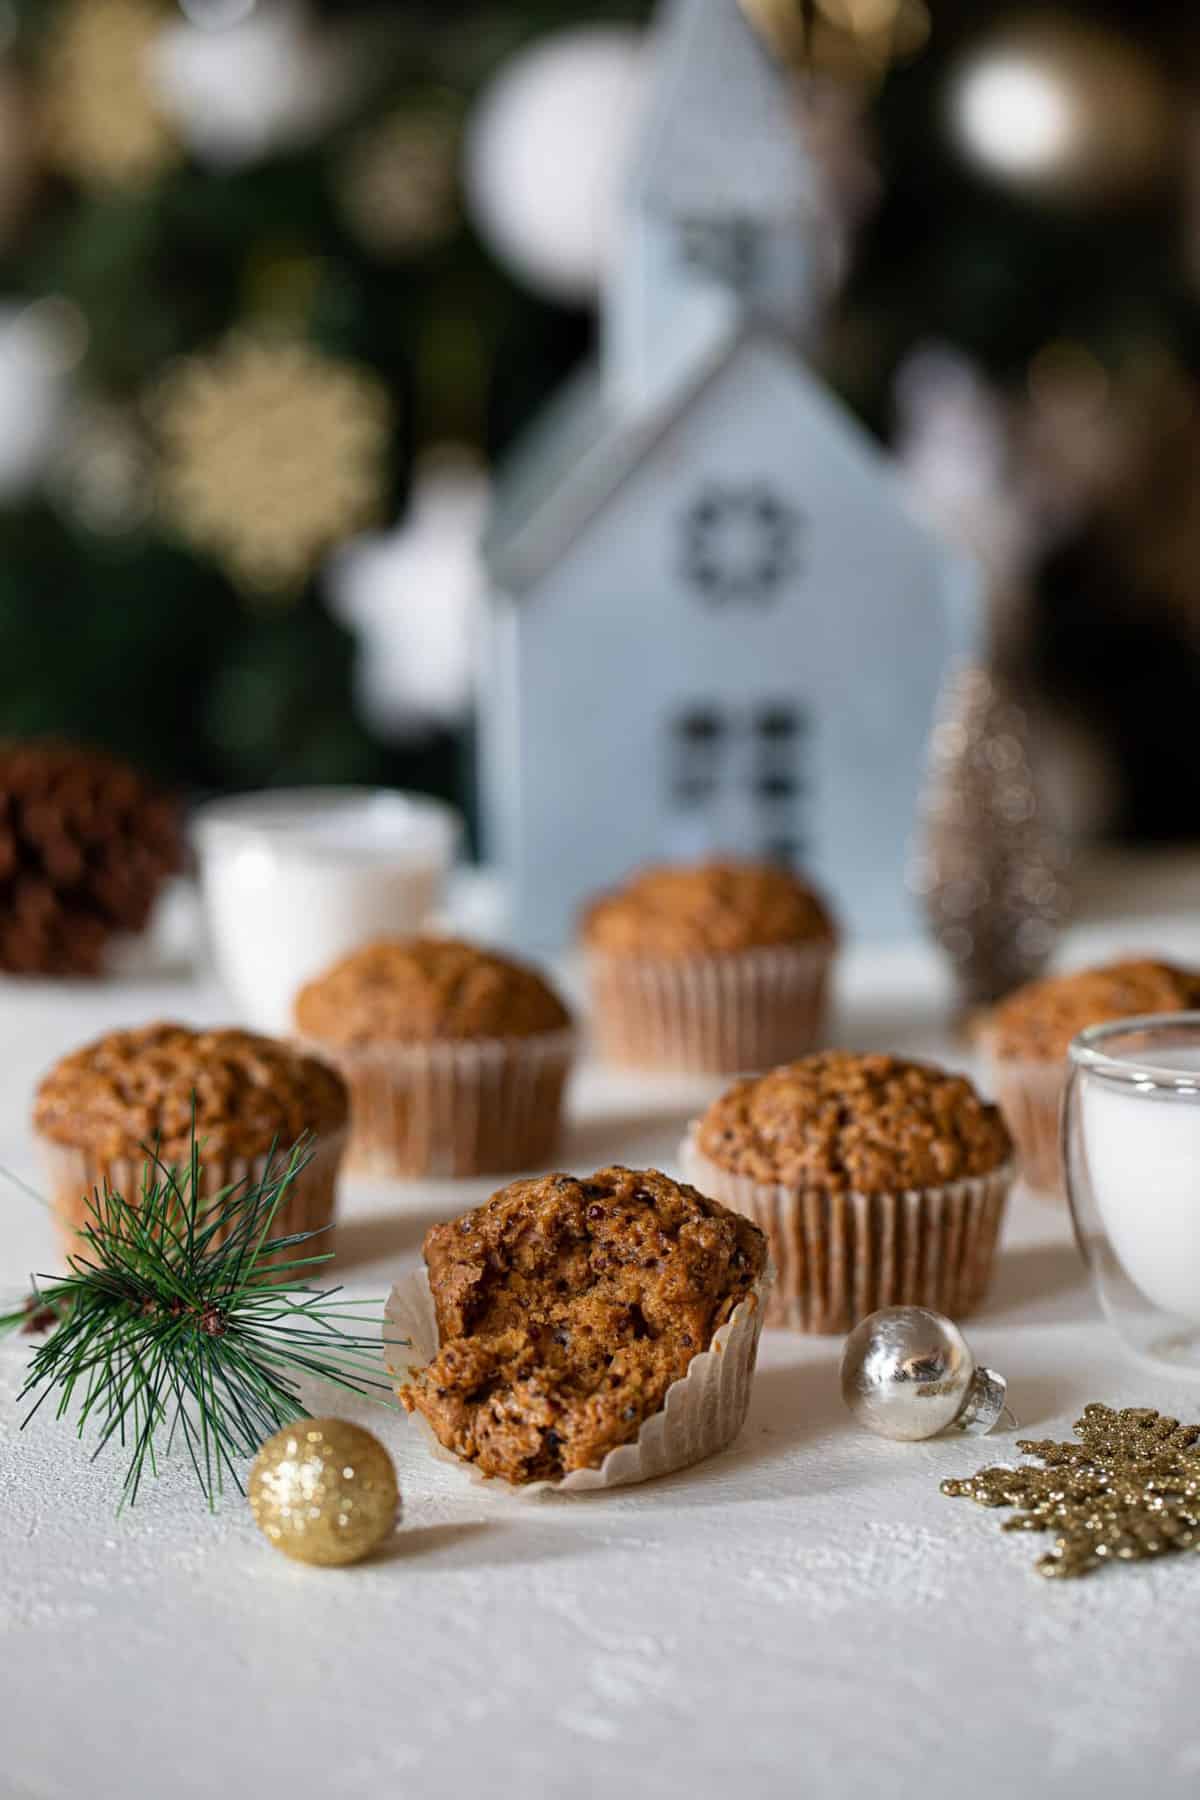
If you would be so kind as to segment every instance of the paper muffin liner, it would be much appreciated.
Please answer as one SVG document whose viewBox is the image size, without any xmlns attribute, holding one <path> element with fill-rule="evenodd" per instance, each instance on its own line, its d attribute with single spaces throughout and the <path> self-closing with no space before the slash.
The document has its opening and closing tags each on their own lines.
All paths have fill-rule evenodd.
<svg viewBox="0 0 1200 1800">
<path fill-rule="evenodd" d="M 457 1465 L 476 1484 L 526 1496 L 548 1491 L 573 1493 L 640 1483 L 690 1466 L 726 1448 L 737 1437 L 745 1420 L 773 1271 L 771 1265 L 714 1336 L 708 1349 L 693 1356 L 685 1376 L 668 1387 L 662 1410 L 644 1422 L 635 1441 L 612 1449 L 598 1467 L 573 1471 L 559 1480 L 517 1484 L 485 1475 L 477 1466 L 444 1447 L 423 1415 L 416 1411 L 409 1416 L 437 1460 Z M 385 1310 L 385 1361 L 398 1389 L 435 1356 L 441 1343 L 427 1272 L 423 1267 L 402 1278 L 392 1289 Z"/>
<path fill-rule="evenodd" d="M 67 1256 L 87 1249 L 81 1232 L 89 1217 L 92 1192 L 107 1188 L 135 1201 L 142 1189 L 145 1154 L 106 1159 L 36 1134 L 47 1182 L 50 1207 Z M 271 1231 L 273 1237 L 323 1230 L 334 1218 L 337 1176 L 349 1134 L 344 1129 L 322 1135 L 315 1143 L 310 1158 L 290 1184 L 276 1212 Z M 201 1166 L 204 1193 L 211 1196 L 229 1185 L 260 1180 L 266 1172 L 269 1156 L 219 1158 L 204 1153 Z M 298 1253 L 291 1249 L 268 1261 L 287 1261 Z M 286 1167 L 286 1156 L 273 1158 L 276 1174 Z"/>
<path fill-rule="evenodd" d="M 1066 1194 L 1060 1147 L 1060 1109 L 1067 1078 L 1067 1063 L 998 1057 L 991 1052 L 985 1041 L 984 1049 L 987 1065 L 987 1084 L 1002 1113 L 1016 1148 L 1020 1174 L 1027 1187 L 1041 1199 L 1065 1201 Z"/>
<path fill-rule="evenodd" d="M 703 1193 L 750 1217 L 765 1233 L 778 1276 L 766 1310 L 766 1324 L 813 1334 L 846 1334 L 859 1320 L 884 1307 L 909 1303 L 937 1310 L 956 1320 L 967 1316 L 981 1301 L 989 1284 L 1004 1208 L 1015 1172 L 1010 1162 L 989 1174 L 932 1187 L 886 1193 L 830 1192 L 766 1183 L 723 1169 L 702 1154 L 693 1125 L 679 1152 L 687 1179 Z"/>
<path fill-rule="evenodd" d="M 824 1029 L 833 943 L 767 947 L 682 959 L 642 957 L 590 949 L 585 953 L 594 1035 L 600 1054 L 611 1063 L 703 1073 L 753 1072 L 796 1058 L 819 1046 Z"/>
<path fill-rule="evenodd" d="M 544 1164 L 551 1157 L 560 1132 L 563 1095 L 574 1052 L 574 1032 L 561 1030 L 505 1039 L 339 1047 L 313 1041 L 302 1045 L 338 1070 L 349 1088 L 352 1123 L 347 1166 L 368 1175 L 454 1177 L 511 1172 Z"/>
</svg>

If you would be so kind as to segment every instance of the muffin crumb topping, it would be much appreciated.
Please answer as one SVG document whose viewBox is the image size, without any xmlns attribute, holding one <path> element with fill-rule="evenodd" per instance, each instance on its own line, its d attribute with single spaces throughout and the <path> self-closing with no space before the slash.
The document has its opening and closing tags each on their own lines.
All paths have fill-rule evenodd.
<svg viewBox="0 0 1200 1800">
<path fill-rule="evenodd" d="M 134 1030 L 114 1031 L 60 1060 L 41 1081 L 35 1098 L 34 1125 L 44 1136 L 107 1160 L 137 1155 L 155 1144 L 164 1162 L 175 1162 L 189 1152 L 194 1104 L 196 1136 L 202 1148 L 217 1157 L 262 1155 L 276 1142 L 284 1153 L 305 1133 L 337 1130 L 345 1124 L 348 1110 L 345 1086 L 338 1075 L 319 1061 L 273 1039 L 234 1029 L 194 1030 L 180 1024 L 159 1022 Z"/>
<path fill-rule="evenodd" d="M 485 1039 L 526 1036 L 565 1029 L 571 1022 L 566 1008 L 542 977 L 528 966 L 455 939 L 419 938 L 379 940 L 351 953 L 301 990 L 294 1007 L 297 1026 L 306 1036 L 333 1047 L 347 1047 L 377 1043 Z"/>
<path fill-rule="evenodd" d="M 836 931 L 824 902 L 802 878 L 773 864 L 715 860 L 693 866 L 661 866 L 641 870 L 620 888 L 594 901 L 582 917 L 582 937 L 587 946 L 615 954 L 687 957 L 809 942 L 832 943 Z"/>
<path fill-rule="evenodd" d="M 761 1077 L 739 1081 L 712 1105 L 698 1126 L 697 1142 L 702 1155 L 725 1170 L 761 1181 L 826 1191 L 886 1192 L 934 1186 L 992 1172 L 1008 1159 L 1012 1145 L 997 1108 L 984 1102 L 967 1078 L 930 1065 L 886 1055 L 825 1051 L 783 1066 Z"/>
<path fill-rule="evenodd" d="M 1200 1006 L 1200 973 L 1164 962 L 1148 959 L 1119 961 L 1105 966 L 1043 979 L 1016 990 L 992 1010 L 986 1029 L 990 1051 L 998 1057 L 1056 1062 L 1066 1057 L 1071 1040 L 1087 1026 L 1134 1015 L 1188 1010 Z"/>
</svg>

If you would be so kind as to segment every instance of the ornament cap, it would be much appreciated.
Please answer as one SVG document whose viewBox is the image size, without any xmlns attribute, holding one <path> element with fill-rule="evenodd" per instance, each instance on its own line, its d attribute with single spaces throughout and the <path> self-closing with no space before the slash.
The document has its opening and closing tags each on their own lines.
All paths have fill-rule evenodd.
<svg viewBox="0 0 1200 1800">
<path fill-rule="evenodd" d="M 1017 1421 L 1006 1404 L 1007 1379 L 990 1367 L 978 1366 L 960 1412 L 954 1422 L 955 1428 L 969 1435 L 987 1435 L 1001 1419 L 1006 1421 L 1009 1429 L 1016 1428 Z"/>
</svg>

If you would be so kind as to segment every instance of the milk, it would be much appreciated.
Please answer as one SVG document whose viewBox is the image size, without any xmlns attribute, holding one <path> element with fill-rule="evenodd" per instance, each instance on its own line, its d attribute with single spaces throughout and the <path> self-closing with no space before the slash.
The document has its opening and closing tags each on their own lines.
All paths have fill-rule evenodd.
<svg viewBox="0 0 1200 1800">
<path fill-rule="evenodd" d="M 1196 1087 L 1172 1090 L 1104 1078 L 1090 1071 L 1080 1075 L 1080 1130 L 1093 1199 L 1117 1260 L 1146 1298 L 1168 1313 L 1200 1324 L 1200 1046 L 1173 1047 L 1162 1058 L 1174 1074 L 1196 1073 Z"/>
<path fill-rule="evenodd" d="M 397 793 L 331 789 L 240 796 L 202 809 L 195 822 L 202 886 L 214 958 L 223 981 L 248 1024 L 267 1033 L 284 1034 L 292 1028 L 292 1003 L 298 988 L 344 954 L 379 936 L 408 934 L 424 927 L 437 905 L 459 835 L 458 815 L 440 803 Z"/>
</svg>

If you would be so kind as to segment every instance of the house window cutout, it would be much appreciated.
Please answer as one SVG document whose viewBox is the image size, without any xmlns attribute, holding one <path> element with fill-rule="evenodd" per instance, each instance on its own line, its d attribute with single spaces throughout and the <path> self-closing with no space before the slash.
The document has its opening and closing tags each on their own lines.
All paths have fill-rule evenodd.
<svg viewBox="0 0 1200 1800">
<path fill-rule="evenodd" d="M 680 257 L 686 266 L 738 292 L 749 290 L 757 280 L 762 260 L 763 235 L 760 225 L 746 216 L 724 219 L 700 218 L 681 220 L 678 239 Z"/>
<path fill-rule="evenodd" d="M 808 803 L 810 788 L 811 717 L 807 709 L 795 701 L 784 699 L 765 702 L 756 711 L 752 720 L 753 761 L 751 783 L 755 816 L 755 833 L 761 855 L 792 868 L 804 862 L 809 854 Z"/>
<path fill-rule="evenodd" d="M 776 599 L 784 583 L 799 567 L 800 515 L 763 482 L 743 486 L 711 484 L 701 492 L 684 515 L 682 560 L 685 579 L 702 600 L 715 604 L 767 604 Z"/>
<path fill-rule="evenodd" d="M 673 811 L 697 811 L 713 800 L 718 790 L 722 754 L 727 731 L 726 722 L 718 708 L 705 702 L 686 709 L 674 720 L 670 735 L 670 794 Z"/>
<path fill-rule="evenodd" d="M 755 706 L 724 708 L 709 698 L 681 708 L 667 723 L 667 847 L 673 855 L 690 856 L 720 850 L 758 856 L 794 867 L 804 863 L 811 851 L 809 823 L 811 724 L 809 710 L 793 699 L 765 699 Z"/>
</svg>

